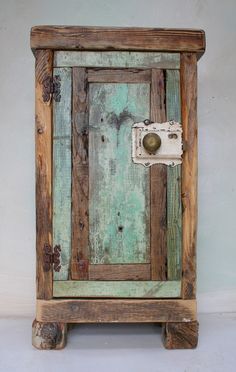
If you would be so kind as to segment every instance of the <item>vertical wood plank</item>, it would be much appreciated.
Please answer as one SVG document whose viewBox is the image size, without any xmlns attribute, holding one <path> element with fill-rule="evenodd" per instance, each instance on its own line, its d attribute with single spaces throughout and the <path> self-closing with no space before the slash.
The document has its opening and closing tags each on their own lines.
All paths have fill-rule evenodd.
<svg viewBox="0 0 236 372">
<path fill-rule="evenodd" d="M 181 193 L 181 164 L 174 167 L 168 166 L 167 169 L 167 251 L 168 273 L 168 280 L 175 280 L 181 277 L 182 242 L 182 216 Z M 180 88 L 179 71 L 175 70 L 166 70 L 166 96 L 167 116 L 167 120 L 174 120 L 180 122 L 181 118 Z"/>
<path fill-rule="evenodd" d="M 48 299 L 52 298 L 52 271 L 45 272 L 43 269 L 43 254 L 44 244 L 52 244 L 52 214 L 51 187 L 51 156 L 52 148 L 51 144 L 52 128 L 52 105 L 49 105 L 43 102 L 42 96 L 43 90 L 43 80 L 52 74 L 53 55 L 52 51 L 46 50 L 37 50 L 35 53 L 36 60 L 35 71 L 36 76 L 35 87 L 36 90 L 35 105 L 36 140 L 36 238 L 37 270 L 36 274 L 37 292 L 37 299 Z"/>
<path fill-rule="evenodd" d="M 71 68 L 54 68 L 54 76 L 59 75 L 61 79 L 61 97 L 60 102 L 54 102 L 53 109 L 53 123 L 54 127 L 53 134 L 53 245 L 60 245 L 62 250 L 61 253 L 61 268 L 60 272 L 54 272 L 54 280 L 68 280 L 69 264 L 71 256 L 71 128 Z"/>
<path fill-rule="evenodd" d="M 91 83 L 89 90 L 89 168 L 90 172 L 89 179 L 89 231 L 91 263 L 96 264 L 127 263 L 149 263 L 150 259 L 149 224 L 149 170 L 132 162 L 131 151 L 131 127 L 135 121 L 140 121 L 149 116 L 150 89 L 148 84 L 143 83 L 139 84 L 110 84 Z"/>
<path fill-rule="evenodd" d="M 197 57 L 195 53 L 183 53 L 181 56 L 181 88 L 182 110 L 182 120 L 184 141 L 187 143 L 187 148 L 183 155 L 182 176 L 182 192 L 183 214 L 183 268 L 182 291 L 182 297 L 185 299 L 194 299 L 196 296 L 196 241 L 197 219 Z"/>
<path fill-rule="evenodd" d="M 151 276 L 152 280 L 166 280 L 166 195 L 167 173 L 167 165 L 157 164 L 151 166 L 150 173 L 150 223 L 151 237 L 150 235 L 151 243 Z M 162 122 L 166 121 L 165 104 L 165 89 L 164 74 L 162 70 L 152 69 L 151 92 L 151 121 Z"/>
<path fill-rule="evenodd" d="M 71 274 L 71 278 L 83 280 L 88 279 L 88 241 L 89 225 L 88 216 L 89 170 L 88 147 L 88 96 L 87 92 L 88 86 L 86 68 L 75 68 L 73 70 L 73 102 L 72 119 L 73 123 L 72 152 L 72 251 Z"/>
</svg>

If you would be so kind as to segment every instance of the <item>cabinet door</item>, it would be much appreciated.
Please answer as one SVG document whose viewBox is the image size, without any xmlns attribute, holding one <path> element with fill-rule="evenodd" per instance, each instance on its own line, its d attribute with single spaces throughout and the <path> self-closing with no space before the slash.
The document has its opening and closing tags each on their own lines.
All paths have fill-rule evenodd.
<svg viewBox="0 0 236 372">
<path fill-rule="evenodd" d="M 182 221 L 180 191 L 181 166 L 171 167 L 159 164 L 146 168 L 142 165 L 133 163 L 131 154 L 132 146 L 131 129 L 133 124 L 149 118 L 154 121 L 160 122 L 170 120 L 180 121 L 179 54 L 111 52 L 55 52 L 54 76 L 59 75 L 61 80 L 61 98 L 59 102 L 54 102 L 53 117 L 53 245 L 61 245 L 61 271 L 54 274 L 54 297 L 180 297 Z"/>
</svg>

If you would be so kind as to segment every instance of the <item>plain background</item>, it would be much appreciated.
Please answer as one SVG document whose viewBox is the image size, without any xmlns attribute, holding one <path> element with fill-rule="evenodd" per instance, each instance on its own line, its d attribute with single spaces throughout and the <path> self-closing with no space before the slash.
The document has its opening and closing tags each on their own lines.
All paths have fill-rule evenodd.
<svg viewBox="0 0 236 372">
<path fill-rule="evenodd" d="M 43 24 L 62 25 L 130 26 L 184 28 L 200 28 L 206 31 L 207 49 L 205 54 L 199 62 L 198 108 L 199 130 L 199 213 L 198 236 L 198 288 L 199 312 L 236 311 L 236 220 L 235 216 L 236 198 L 236 171 L 235 160 L 236 142 L 235 138 L 236 126 L 236 47 L 236 25 L 235 21 L 236 7 L 235 0 L 147 0 L 85 0 L 53 0 L 0 0 L 0 43 L 1 47 L 0 68 L 0 167 L 1 171 L 0 192 L 0 315 L 5 316 L 21 315 L 34 317 L 35 295 L 35 209 L 34 192 L 35 188 L 34 149 L 34 58 L 29 46 L 30 26 Z"/>
</svg>

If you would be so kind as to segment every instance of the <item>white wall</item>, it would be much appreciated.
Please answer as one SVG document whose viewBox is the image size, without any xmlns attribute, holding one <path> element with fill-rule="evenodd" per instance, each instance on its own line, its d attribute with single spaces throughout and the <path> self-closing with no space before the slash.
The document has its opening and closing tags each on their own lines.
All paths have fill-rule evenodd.
<svg viewBox="0 0 236 372">
<path fill-rule="evenodd" d="M 0 191 L 0 315 L 29 315 L 33 317 L 35 292 L 35 234 L 34 171 L 34 59 L 29 46 L 30 26 L 41 24 L 170 27 L 202 28 L 206 31 L 207 43 L 206 53 L 199 62 L 199 104 L 199 218 L 198 241 L 198 285 L 199 311 L 236 311 L 236 218 L 235 214 L 236 200 L 236 171 L 234 150 L 236 150 L 235 130 L 236 126 L 236 76 L 235 72 L 236 60 L 236 25 L 235 21 L 236 5 L 235 0 L 148 0 L 68 0 L 64 1 L 60 0 L 0 0 L 0 43 L 1 47 L 0 70 L 0 165 L 1 172 Z"/>
</svg>

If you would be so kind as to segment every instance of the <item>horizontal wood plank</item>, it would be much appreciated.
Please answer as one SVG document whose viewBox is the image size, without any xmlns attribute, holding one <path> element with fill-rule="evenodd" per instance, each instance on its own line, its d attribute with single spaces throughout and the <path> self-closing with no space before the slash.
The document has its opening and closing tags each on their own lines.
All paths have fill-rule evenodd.
<svg viewBox="0 0 236 372">
<path fill-rule="evenodd" d="M 203 54 L 205 49 L 205 34 L 203 30 L 185 29 L 148 28 L 137 28 L 132 27 L 121 28 L 115 27 L 111 28 L 105 27 L 64 26 L 48 26 L 36 26 L 31 29 L 31 50 L 47 48 L 57 50 L 128 50 L 171 51 L 169 52 L 178 51 L 197 52 L 199 56 Z"/>
<path fill-rule="evenodd" d="M 180 297 L 181 285 L 181 281 L 54 281 L 53 286 L 53 297 L 60 297 L 107 297 L 112 298 L 116 297 L 129 298 L 175 298 Z"/>
<path fill-rule="evenodd" d="M 159 68 L 180 69 L 180 53 L 169 53 L 147 52 L 127 52 L 121 51 L 117 52 L 113 51 L 104 52 L 96 51 L 56 51 L 54 54 L 54 66 L 57 67 L 93 67 L 116 68 Z"/>
<path fill-rule="evenodd" d="M 88 69 L 88 82 L 93 82 L 116 83 L 150 83 L 151 79 L 151 70 L 128 69 Z"/>
<path fill-rule="evenodd" d="M 120 264 L 114 265 L 106 265 L 100 264 L 102 265 L 89 265 L 89 279 L 92 280 L 150 280 L 150 264 L 136 264 L 124 265 L 126 264 L 118 265 Z"/>
<path fill-rule="evenodd" d="M 97 300 L 91 300 L 81 299 L 73 300 L 52 300 L 48 301 L 42 300 L 37 300 L 36 315 L 36 320 L 44 322 L 81 323 L 115 323 L 120 322 L 129 323 L 140 322 L 144 323 L 153 322 L 188 322 L 196 320 L 196 300 L 144 300 L 140 299 L 136 300 L 126 300 L 122 299 L 111 300 L 107 299 Z"/>
</svg>

